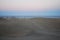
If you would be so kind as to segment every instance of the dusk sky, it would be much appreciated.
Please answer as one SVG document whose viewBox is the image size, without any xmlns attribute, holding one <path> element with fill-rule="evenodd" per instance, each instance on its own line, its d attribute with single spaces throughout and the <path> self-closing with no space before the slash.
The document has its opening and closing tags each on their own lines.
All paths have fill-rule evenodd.
<svg viewBox="0 0 60 40">
<path fill-rule="evenodd" d="M 0 0 L 0 10 L 40 10 L 49 9 L 53 9 L 51 8 L 55 9 L 58 8 L 58 4 L 59 6 L 58 1 L 59 0 Z"/>
<path fill-rule="evenodd" d="M 0 10 L 4 11 L 2 10 L 6 11 L 10 10 L 15 11 L 13 10 L 24 11 L 40 11 L 53 10 L 58 10 L 59 8 L 59 0 L 0 0 Z M 1 11 L 0 14 L 2 14 Z M 9 13 L 8 12 L 8 14 L 9 14 Z M 16 14 L 16 13 L 15 12 L 15 14 Z M 29 14 L 30 14 L 30 13 L 29 12 Z M 40 12 L 40 14 L 41 14 L 41 13 Z"/>
</svg>

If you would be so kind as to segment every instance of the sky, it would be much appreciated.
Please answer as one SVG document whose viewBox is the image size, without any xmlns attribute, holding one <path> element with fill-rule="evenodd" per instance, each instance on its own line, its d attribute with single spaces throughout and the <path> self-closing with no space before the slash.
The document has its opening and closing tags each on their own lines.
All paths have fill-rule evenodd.
<svg viewBox="0 0 60 40">
<path fill-rule="evenodd" d="M 10 10 L 11 11 L 11 10 L 14 11 L 14 10 L 17 10 L 17 11 L 27 11 L 28 12 L 28 11 L 34 11 L 35 12 L 35 11 L 43 11 L 44 12 L 44 11 L 48 11 L 49 9 L 50 11 L 53 10 L 54 11 L 54 10 L 58 10 L 59 11 L 59 4 L 60 3 L 59 0 L 0 0 L 0 14 L 4 15 L 3 14 L 5 15 L 4 12 L 1 12 L 1 9 L 2 11 L 7 11 Z M 17 15 L 17 13 L 18 13 L 18 16 L 19 14 L 22 14 L 17 12 L 17 13 L 14 13 L 12 12 L 14 14 Z M 47 14 L 50 14 L 50 13 L 47 13 L 47 14 L 45 13 L 44 14 L 42 13 L 44 16 L 45 14 L 47 15 Z M 11 13 L 7 12 L 6 14 L 9 14 L 10 15 Z M 27 13 L 32 15 L 31 13 Z M 37 13 L 34 14 L 33 12 L 34 15 L 37 14 Z M 58 13 L 55 13 L 55 15 Z M 26 12 L 25 12 L 26 13 Z M 38 13 L 39 14 L 39 13 Z M 41 13 L 40 13 L 41 14 Z M 52 14 L 52 13 L 51 13 Z M 54 14 L 54 13 L 53 13 Z"/>
<path fill-rule="evenodd" d="M 42 10 L 51 9 L 55 9 L 59 8 L 59 5 L 58 7 L 59 3 L 58 4 L 59 0 L 0 0 L 0 10 Z"/>
</svg>

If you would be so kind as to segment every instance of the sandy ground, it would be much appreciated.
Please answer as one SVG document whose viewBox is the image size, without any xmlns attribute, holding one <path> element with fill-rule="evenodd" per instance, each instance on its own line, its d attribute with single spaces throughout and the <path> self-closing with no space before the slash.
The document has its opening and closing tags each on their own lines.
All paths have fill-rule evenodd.
<svg viewBox="0 0 60 40">
<path fill-rule="evenodd" d="M 34 18 L 35 19 L 19 19 L 13 18 L 9 19 L 9 18 L 5 20 L 0 20 L 0 40 L 60 40 L 60 19 L 40 19 L 42 18 L 38 19 Z"/>
</svg>

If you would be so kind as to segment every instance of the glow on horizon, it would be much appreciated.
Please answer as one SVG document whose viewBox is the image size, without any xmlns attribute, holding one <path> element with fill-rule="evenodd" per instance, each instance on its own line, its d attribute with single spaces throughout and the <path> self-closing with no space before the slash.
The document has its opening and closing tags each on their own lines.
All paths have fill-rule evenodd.
<svg viewBox="0 0 60 40">
<path fill-rule="evenodd" d="M 52 9 L 53 8 L 54 9 L 59 8 L 58 5 L 59 4 L 58 1 L 60 0 L 0 0 L 0 10 L 39 10 Z"/>
</svg>

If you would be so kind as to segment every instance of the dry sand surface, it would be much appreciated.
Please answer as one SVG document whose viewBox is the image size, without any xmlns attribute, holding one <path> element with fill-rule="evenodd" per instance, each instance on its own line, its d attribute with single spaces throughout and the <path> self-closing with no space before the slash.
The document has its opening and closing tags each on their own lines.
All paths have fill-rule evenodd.
<svg viewBox="0 0 60 40">
<path fill-rule="evenodd" d="M 59 18 L 55 19 L 57 18 L 7 18 L 3 19 L 0 19 L 0 40 L 60 40 L 60 19 Z"/>
</svg>

